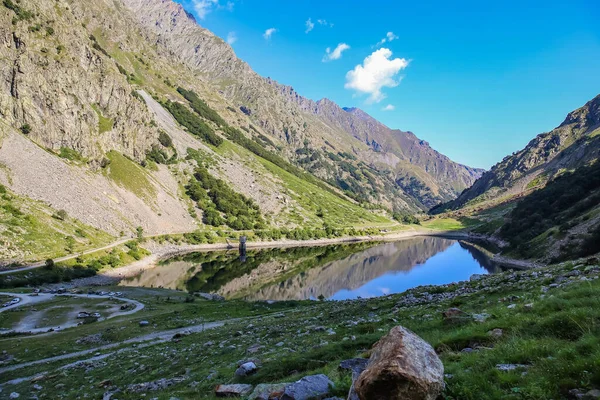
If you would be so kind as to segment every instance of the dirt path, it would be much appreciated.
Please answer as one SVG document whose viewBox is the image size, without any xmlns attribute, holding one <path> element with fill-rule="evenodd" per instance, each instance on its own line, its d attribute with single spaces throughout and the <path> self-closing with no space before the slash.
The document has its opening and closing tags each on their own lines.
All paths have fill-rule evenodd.
<svg viewBox="0 0 600 400">
<path fill-rule="evenodd" d="M 20 302 L 12 306 L 0 309 L 0 312 L 2 312 L 22 306 L 48 301 L 60 296 L 90 299 L 111 299 L 135 305 L 133 309 L 124 311 L 119 310 L 99 319 L 99 321 L 132 314 L 141 310 L 145 307 L 144 304 L 136 300 L 125 298 L 108 296 L 76 294 L 57 294 L 41 293 L 36 296 L 14 293 L 0 292 L 0 295 L 8 295 L 21 298 Z M 35 329 L 35 325 L 41 316 L 36 316 L 36 318 L 25 318 L 19 322 L 16 328 L 2 332 L 2 334 L 11 333 L 45 333 L 51 330 L 54 332 L 78 326 L 79 322 L 76 318 L 72 318 L 70 322 L 65 323 L 58 326 L 47 326 Z M 73 315 L 77 316 L 77 310 Z"/>
<path fill-rule="evenodd" d="M 128 242 L 134 239 L 131 238 L 125 238 L 112 243 L 102 247 L 88 250 L 80 253 L 53 259 L 55 263 L 66 261 L 73 259 L 81 255 L 85 255 L 93 253 L 100 251 L 111 249 L 120 245 L 123 245 Z M 25 267 L 21 267 L 13 269 L 5 270 L 0 271 L 0 275 L 4 275 L 13 273 L 26 271 L 42 267 L 45 265 L 45 261 L 41 261 Z"/>
<path fill-rule="evenodd" d="M 61 355 L 0 368 L 0 375 L 11 371 L 41 364 L 54 362 L 69 359 L 80 357 L 111 349 L 125 345 L 132 344 L 145 343 L 144 347 L 163 343 L 172 340 L 173 336 L 179 333 L 185 335 L 193 333 L 198 333 L 213 328 L 222 326 L 227 322 L 236 321 L 240 319 L 232 319 L 228 320 L 204 323 L 183 328 L 154 332 L 141 336 L 129 339 L 121 342 L 113 343 L 81 351 Z M 104 358 L 117 352 L 112 353 L 94 357 L 93 359 L 99 359 L 98 357 Z M 88 360 L 79 360 L 78 363 L 83 362 Z M 131 347 L 138 349 L 141 346 Z M 123 348 L 118 351 L 123 351 Z"/>
</svg>

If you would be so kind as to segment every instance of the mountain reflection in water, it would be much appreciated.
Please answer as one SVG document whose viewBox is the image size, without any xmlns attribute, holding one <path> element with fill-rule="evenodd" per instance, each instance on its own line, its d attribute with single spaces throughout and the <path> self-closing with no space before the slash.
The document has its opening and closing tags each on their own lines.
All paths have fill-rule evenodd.
<svg viewBox="0 0 600 400">
<path fill-rule="evenodd" d="M 435 237 L 418 237 L 395 242 L 376 244 L 370 243 L 344 244 L 316 247 L 299 247 L 248 251 L 243 262 L 237 252 L 192 253 L 172 258 L 122 283 L 126 285 L 169 288 L 182 290 L 218 293 L 228 298 L 242 298 L 250 300 L 285 300 L 314 299 L 322 296 L 329 299 L 345 299 L 377 296 L 401 292 L 419 285 L 442 284 L 468 279 L 473 274 L 482 274 L 494 271 L 494 267 L 483 253 L 474 247 L 454 240 Z"/>
</svg>

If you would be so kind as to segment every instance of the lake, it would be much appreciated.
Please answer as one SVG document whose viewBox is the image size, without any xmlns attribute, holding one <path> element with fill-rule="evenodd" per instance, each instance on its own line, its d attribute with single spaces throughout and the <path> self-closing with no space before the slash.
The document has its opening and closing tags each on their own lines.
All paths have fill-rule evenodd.
<svg viewBox="0 0 600 400">
<path fill-rule="evenodd" d="M 460 241 L 437 237 L 418 237 L 395 242 L 342 244 L 312 247 L 296 247 L 273 249 L 251 250 L 243 258 L 238 251 L 220 252 L 200 252 L 181 255 L 161 262 L 155 267 L 144 271 L 138 276 L 124 280 L 121 284 L 129 286 L 159 287 L 196 292 L 217 293 L 229 299 L 264 300 L 295 300 L 324 298 L 338 300 L 372 297 L 402 292 L 416 286 L 445 284 L 469 279 L 471 275 L 493 273 L 496 269 L 478 249 L 471 245 Z"/>
</svg>

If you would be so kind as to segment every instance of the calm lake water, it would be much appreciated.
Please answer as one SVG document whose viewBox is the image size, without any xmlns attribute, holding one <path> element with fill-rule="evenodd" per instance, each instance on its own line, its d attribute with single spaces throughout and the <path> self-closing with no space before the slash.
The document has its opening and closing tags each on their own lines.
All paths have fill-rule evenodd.
<svg viewBox="0 0 600 400">
<path fill-rule="evenodd" d="M 481 252 L 469 245 L 455 240 L 433 237 L 418 237 L 395 242 L 377 244 L 371 243 L 345 244 L 317 247 L 302 247 L 248 251 L 244 259 L 237 251 L 192 253 L 169 259 L 135 277 L 122 282 L 123 285 L 167 288 L 190 291 L 217 293 L 228 298 L 241 298 L 249 300 L 291 300 L 324 298 L 339 300 L 378 296 L 401 292 L 420 285 L 444 284 L 469 279 L 472 274 L 485 274 L 495 272 L 495 268 Z"/>
</svg>

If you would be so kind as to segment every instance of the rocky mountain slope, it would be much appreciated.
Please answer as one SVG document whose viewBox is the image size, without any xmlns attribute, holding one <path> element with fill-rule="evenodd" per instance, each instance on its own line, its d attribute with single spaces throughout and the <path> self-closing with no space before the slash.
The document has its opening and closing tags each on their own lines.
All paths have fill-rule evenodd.
<svg viewBox="0 0 600 400">
<path fill-rule="evenodd" d="M 502 161 L 495 165 L 455 200 L 433 209 L 433 213 L 469 206 L 482 208 L 526 195 L 534 190 L 541 188 L 558 175 L 569 170 L 573 170 L 599 158 L 600 154 L 600 94 L 580 108 L 568 114 L 563 123 L 553 130 L 539 135 L 535 138 L 522 150 L 510 156 L 505 157 Z"/>
<path fill-rule="evenodd" d="M 359 200 L 375 200 L 391 206 L 396 201 L 395 196 L 408 198 L 409 206 L 431 206 L 440 201 L 452 198 L 476 179 L 481 172 L 452 162 L 409 133 L 393 131 L 394 143 L 387 143 L 391 130 L 359 110 L 354 109 L 344 110 L 327 99 L 315 102 L 301 96 L 290 87 L 259 76 L 245 63 L 237 58 L 230 46 L 200 26 L 180 5 L 170 2 L 151 0 L 122 0 L 148 30 L 148 39 L 198 73 L 231 102 L 267 133 L 282 141 L 289 157 L 302 163 L 305 168 L 343 189 L 360 190 Z M 338 152 L 346 153 L 357 158 L 347 170 L 339 167 Z M 306 160 L 308 154 L 312 160 Z"/>
<path fill-rule="evenodd" d="M 356 109 L 345 110 L 325 99 L 317 102 L 301 97 L 291 88 L 255 74 L 224 41 L 203 28 L 176 2 L 160 0 L 77 1 L 7 0 L 0 5 L 0 151 L 0 183 L 17 196 L 43 202 L 51 210 L 64 210 L 71 218 L 113 236 L 130 235 L 140 226 L 148 234 L 173 233 L 208 228 L 206 213 L 219 214 L 224 227 L 249 226 L 252 222 L 216 199 L 215 189 L 246 208 L 246 214 L 260 212 L 255 225 L 287 227 L 357 226 L 389 224 L 392 210 L 414 213 L 453 197 L 476 178 L 479 172 L 452 162 L 409 133 L 391 130 Z M 213 176 L 190 197 L 189 185 L 194 182 L 194 172 L 200 166 Z M 0 236 L 12 229 L 1 223 Z"/>
</svg>

